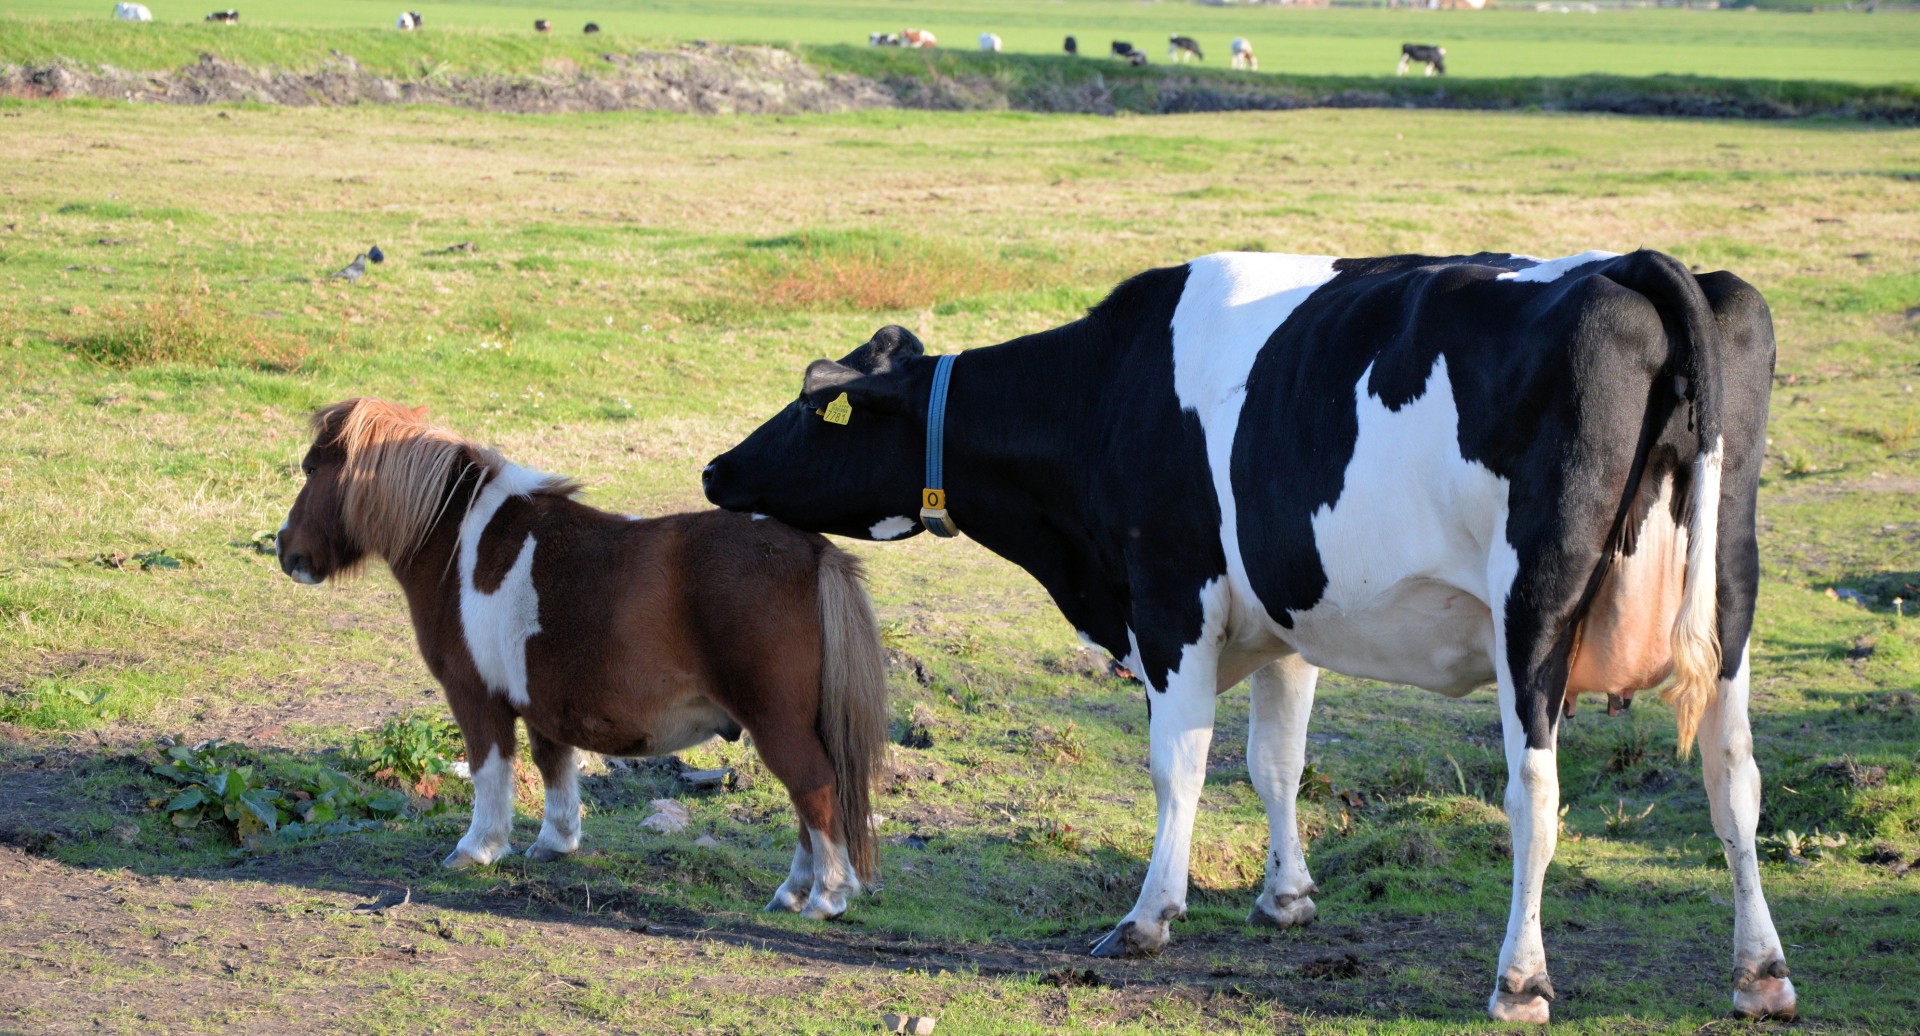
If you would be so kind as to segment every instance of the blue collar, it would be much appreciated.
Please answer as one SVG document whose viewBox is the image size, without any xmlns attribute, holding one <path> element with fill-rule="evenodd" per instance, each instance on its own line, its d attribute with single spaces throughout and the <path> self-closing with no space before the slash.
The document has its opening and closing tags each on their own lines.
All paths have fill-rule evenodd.
<svg viewBox="0 0 1920 1036">
<path fill-rule="evenodd" d="M 955 354 L 938 356 L 928 411 L 926 447 L 926 479 L 923 491 L 920 518 L 923 527 L 937 536 L 947 538 L 956 536 L 959 531 L 948 513 L 943 480 L 943 450 L 944 424 L 948 390 Z"/>
</svg>

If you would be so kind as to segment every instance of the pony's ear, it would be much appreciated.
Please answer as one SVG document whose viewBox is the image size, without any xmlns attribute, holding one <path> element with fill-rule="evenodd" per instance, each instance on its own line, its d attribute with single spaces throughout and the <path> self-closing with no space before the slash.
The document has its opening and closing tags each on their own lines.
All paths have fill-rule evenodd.
<svg viewBox="0 0 1920 1036">
<path fill-rule="evenodd" d="M 427 419 L 430 408 L 426 405 L 422 405 L 410 409 L 411 416 L 416 419 L 423 421 Z"/>
</svg>

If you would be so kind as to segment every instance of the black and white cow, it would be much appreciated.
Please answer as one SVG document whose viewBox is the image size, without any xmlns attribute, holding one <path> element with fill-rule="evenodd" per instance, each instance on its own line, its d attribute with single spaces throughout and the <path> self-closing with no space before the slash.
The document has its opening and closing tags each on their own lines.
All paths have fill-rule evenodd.
<svg viewBox="0 0 1920 1036">
<path fill-rule="evenodd" d="M 1437 46 L 1406 43 L 1402 46 L 1396 75 L 1404 76 L 1410 64 L 1417 62 L 1426 65 L 1426 76 L 1438 74 L 1444 75 L 1446 70 L 1444 65 L 1445 49 Z"/>
<path fill-rule="evenodd" d="M 1169 59 L 1178 62 L 1184 62 L 1190 59 L 1197 60 L 1204 60 L 1204 56 L 1197 41 L 1190 37 L 1178 34 L 1172 34 L 1169 38 L 1169 46 L 1168 55 Z"/>
<path fill-rule="evenodd" d="M 1550 261 L 1500 254 L 1362 259 L 1229 252 L 1134 276 L 1079 321 L 952 359 L 942 447 L 947 517 L 968 535 L 1036 576 L 1081 635 L 1123 661 L 1148 687 L 1152 775 L 1160 815 L 1149 869 L 1136 906 L 1093 951 L 1099 956 L 1154 954 L 1186 907 L 1190 842 L 1219 693 L 1252 676 L 1248 769 L 1269 814 L 1271 850 L 1251 921 L 1284 927 L 1309 922 L 1317 909 L 1294 815 L 1307 723 L 1319 669 L 1460 694 L 1496 682 L 1504 733 L 1516 882 L 1489 1010 L 1495 1018 L 1546 1021 L 1552 995 L 1539 923 L 1542 880 L 1558 834 L 1557 721 L 1580 692 L 1626 697 L 1674 673 L 1682 746 L 1699 739 L 1713 821 L 1734 875 L 1735 1008 L 1748 1015 L 1792 1015 L 1796 998 L 1760 887 L 1755 832 L 1761 791 L 1748 728 L 1748 641 L 1758 580 L 1754 511 L 1774 353 L 1770 315 L 1759 293 L 1729 273 L 1694 276 L 1669 256 L 1645 251 L 1623 256 L 1598 251 Z M 841 360 L 811 363 L 799 398 L 704 470 L 709 500 L 808 529 L 873 540 L 903 539 L 938 516 L 918 511 L 936 362 L 908 330 L 888 326 Z"/>
</svg>

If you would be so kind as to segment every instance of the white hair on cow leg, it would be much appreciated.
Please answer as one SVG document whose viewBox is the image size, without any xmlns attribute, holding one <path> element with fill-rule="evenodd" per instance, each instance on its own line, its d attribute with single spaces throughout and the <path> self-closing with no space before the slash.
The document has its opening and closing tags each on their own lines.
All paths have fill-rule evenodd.
<svg viewBox="0 0 1920 1036">
<path fill-rule="evenodd" d="M 1493 646 L 1508 777 L 1505 799 L 1513 850 L 1513 882 L 1507 931 L 1497 964 L 1495 988 L 1488 1001 L 1489 1016 L 1500 1021 L 1547 1023 L 1553 991 L 1548 975 L 1540 921 L 1540 910 L 1545 874 L 1557 843 L 1559 802 L 1556 749 L 1529 747 L 1526 726 L 1517 709 L 1517 685 L 1509 664 L 1504 615 L 1519 566 L 1518 553 L 1503 539 L 1496 543 L 1489 563 L 1489 588 L 1497 588 Z"/>
<path fill-rule="evenodd" d="M 452 869 L 487 865 L 511 852 L 510 834 L 513 811 L 513 759 L 501 755 L 498 746 L 491 746 L 483 763 L 472 771 L 474 794 L 473 812 L 469 828 L 452 853 L 443 860 L 443 866 Z"/>
<path fill-rule="evenodd" d="M 1270 834 L 1265 883 L 1247 920 L 1251 923 L 1283 928 L 1307 924 L 1317 911 L 1311 895 L 1316 889 L 1307 867 L 1299 831 L 1296 806 L 1300 776 L 1304 767 L 1307 728 L 1319 671 L 1296 654 L 1272 662 L 1253 674 L 1250 685 L 1251 701 L 1247 757 L 1250 778 L 1267 811 Z"/>
<path fill-rule="evenodd" d="M 557 746 L 560 753 L 557 775 L 546 785 L 542 826 L 535 842 L 527 851 L 529 858 L 539 861 L 549 860 L 577 851 L 581 834 L 581 806 L 578 790 L 578 751 L 571 746 Z"/>
<path fill-rule="evenodd" d="M 817 829 L 809 829 L 810 838 L 816 849 L 813 868 L 813 884 L 802 914 L 817 919 L 838 918 L 846 912 L 848 900 L 859 893 L 861 885 L 853 869 L 845 846 Z"/>
<path fill-rule="evenodd" d="M 1761 889 L 1756 834 L 1761 801 L 1761 777 L 1753 759 L 1748 712 L 1750 685 L 1748 648 L 1742 645 L 1739 665 L 1732 679 L 1719 681 L 1719 694 L 1706 705 L 1697 731 L 1713 827 L 1721 843 L 1732 877 L 1734 908 L 1734 977 L 1733 1005 L 1736 1012 L 1751 1017 L 1793 1017 L 1797 1012 L 1796 992 L 1786 972 L 1784 952 Z"/>
<path fill-rule="evenodd" d="M 1203 617 L 1199 638 L 1183 648 L 1178 667 L 1166 673 L 1164 690 L 1154 688 L 1143 670 L 1137 638 L 1131 633 L 1130 668 L 1146 683 L 1149 702 L 1150 767 L 1159 812 L 1149 867 L 1136 903 L 1117 927 L 1093 947 L 1093 955 L 1106 957 L 1151 955 L 1160 951 L 1170 939 L 1170 922 L 1185 916 L 1193 826 L 1204 781 L 1215 716 L 1219 651 L 1228 594 L 1223 579 L 1216 577 L 1203 586 L 1199 594 Z"/>
</svg>

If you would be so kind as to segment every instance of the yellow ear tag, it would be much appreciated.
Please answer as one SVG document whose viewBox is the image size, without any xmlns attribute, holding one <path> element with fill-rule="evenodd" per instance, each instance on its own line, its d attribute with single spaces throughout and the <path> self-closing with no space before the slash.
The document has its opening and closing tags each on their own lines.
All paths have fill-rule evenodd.
<svg viewBox="0 0 1920 1036">
<path fill-rule="evenodd" d="M 821 415 L 826 422 L 840 425 L 848 425 L 851 416 L 852 408 L 846 392 L 842 392 L 837 398 L 827 405 Z"/>
</svg>

